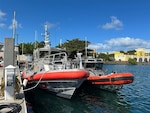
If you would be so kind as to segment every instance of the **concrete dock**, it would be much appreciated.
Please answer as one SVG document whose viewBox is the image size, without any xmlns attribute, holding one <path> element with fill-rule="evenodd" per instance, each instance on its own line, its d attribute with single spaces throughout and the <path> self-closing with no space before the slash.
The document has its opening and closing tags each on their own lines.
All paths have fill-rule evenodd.
<svg viewBox="0 0 150 113">
<path fill-rule="evenodd" d="M 26 104 L 25 97 L 23 90 L 22 84 L 21 77 L 19 77 L 20 81 L 20 87 L 21 85 L 19 92 L 15 93 L 14 99 L 12 99 L 6 100 L 4 95 L 2 95 L 4 96 L 0 95 L 0 113 L 4 113 L 8 112 L 11 113 L 9 112 L 14 113 L 27 113 L 27 108 Z M 3 76 L 3 71 L 4 71 L 2 67 L 0 67 L 0 92 L 1 90 L 1 79 Z M 19 72 L 18 70 L 17 75 L 20 76 L 20 71 Z"/>
</svg>

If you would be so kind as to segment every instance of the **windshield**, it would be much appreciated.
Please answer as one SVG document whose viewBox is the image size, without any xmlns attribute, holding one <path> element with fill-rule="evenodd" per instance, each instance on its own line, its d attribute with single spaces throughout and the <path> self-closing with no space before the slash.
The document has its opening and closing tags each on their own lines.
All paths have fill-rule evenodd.
<svg viewBox="0 0 150 113">
<path fill-rule="evenodd" d="M 103 65 L 103 63 L 85 63 L 84 66 L 86 68 L 91 68 L 98 69 L 102 69 Z"/>
</svg>

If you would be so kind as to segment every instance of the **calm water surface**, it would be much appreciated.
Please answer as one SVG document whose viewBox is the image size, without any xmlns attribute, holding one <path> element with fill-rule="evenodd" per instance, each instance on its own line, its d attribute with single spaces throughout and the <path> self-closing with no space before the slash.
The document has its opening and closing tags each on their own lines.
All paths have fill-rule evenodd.
<svg viewBox="0 0 150 113">
<path fill-rule="evenodd" d="M 109 73 L 113 71 L 120 72 L 131 72 L 134 76 L 134 82 L 131 84 L 124 85 L 123 89 L 122 89 L 116 93 L 114 93 L 102 90 L 97 89 L 90 86 L 85 86 L 83 85 L 76 93 L 71 100 L 64 99 L 59 97 L 57 97 L 41 90 L 34 90 L 34 92 L 30 93 L 30 99 L 32 102 L 35 113 L 150 113 L 150 66 L 146 66 L 142 65 L 141 66 L 137 65 L 129 66 L 131 65 L 104 65 L 104 69 Z"/>
</svg>

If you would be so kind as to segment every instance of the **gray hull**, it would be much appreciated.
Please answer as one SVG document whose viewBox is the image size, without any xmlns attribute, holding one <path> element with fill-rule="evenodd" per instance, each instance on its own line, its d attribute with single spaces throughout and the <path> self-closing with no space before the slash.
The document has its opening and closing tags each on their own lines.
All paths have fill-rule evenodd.
<svg viewBox="0 0 150 113">
<path fill-rule="evenodd" d="M 56 95 L 57 96 L 62 97 L 67 99 L 71 99 L 75 92 L 82 84 L 85 80 L 85 78 L 82 78 L 82 79 L 66 80 L 59 80 L 43 81 L 44 82 L 40 83 L 40 86 L 39 84 L 40 88 L 50 92 L 51 93 Z"/>
</svg>

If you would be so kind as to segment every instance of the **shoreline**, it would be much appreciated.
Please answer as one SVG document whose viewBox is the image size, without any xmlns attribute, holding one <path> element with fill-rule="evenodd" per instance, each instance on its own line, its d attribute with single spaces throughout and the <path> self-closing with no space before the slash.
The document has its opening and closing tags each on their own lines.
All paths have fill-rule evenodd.
<svg viewBox="0 0 150 113">
<path fill-rule="evenodd" d="M 111 62 L 106 61 L 105 63 L 104 61 L 104 64 L 108 64 L 117 65 L 134 65 L 127 62 L 123 62 L 119 61 Z M 146 65 L 150 66 L 150 62 L 144 62 L 135 64 L 136 65 Z"/>
</svg>

